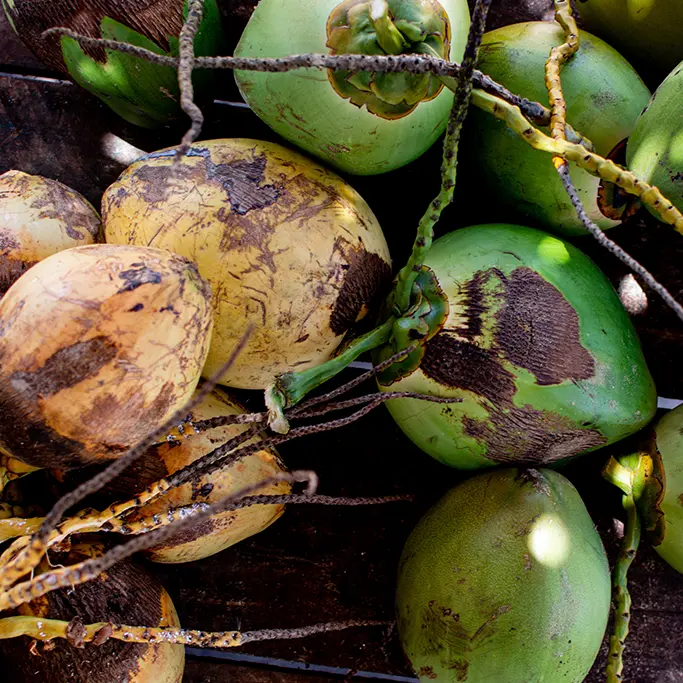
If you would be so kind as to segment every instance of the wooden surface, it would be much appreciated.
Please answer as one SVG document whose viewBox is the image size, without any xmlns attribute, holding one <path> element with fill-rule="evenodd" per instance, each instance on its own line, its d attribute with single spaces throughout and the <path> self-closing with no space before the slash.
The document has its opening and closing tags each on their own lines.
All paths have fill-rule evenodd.
<svg viewBox="0 0 683 683">
<path fill-rule="evenodd" d="M 423 512 L 461 477 L 417 451 L 403 436 L 383 408 L 354 426 L 287 445 L 280 450 L 289 467 L 315 468 L 321 478 L 321 493 L 351 495 L 415 494 L 415 501 L 370 508 L 290 507 L 282 519 L 265 532 L 217 556 L 190 565 L 153 567 L 172 595 L 184 627 L 217 630 L 299 627 L 325 621 L 354 619 L 393 620 L 393 586 L 398 557 L 406 537 Z M 180 131 L 142 132 L 120 121 L 93 97 L 41 69 L 0 19 L 0 173 L 11 167 L 56 178 L 84 193 L 96 206 L 104 188 L 117 177 L 132 152 L 123 142 L 146 151 L 177 143 Z M 350 670 L 359 670 L 352 680 L 413 680 L 393 630 L 370 627 L 296 640 L 264 642 L 224 653 L 189 654 L 185 682 L 316 683 L 344 680 Z M 683 680 L 683 652 L 676 646 L 683 638 L 683 579 L 645 548 L 631 570 L 633 618 L 624 680 L 642 683 L 675 683 Z M 350 180 L 374 209 L 387 234 L 396 265 L 405 261 L 415 224 L 438 185 L 439 146 L 410 167 L 382 177 Z M 648 309 L 635 318 L 660 395 L 683 398 L 679 356 L 683 339 L 683 326 L 649 293 Z M 682 299 L 683 295 L 683 238 L 646 217 L 611 231 L 610 235 L 642 260 Z M 566 472 L 582 493 L 613 561 L 617 546 L 612 517 L 620 515 L 619 496 L 598 477 L 604 457 L 596 454 L 570 466 Z M 204 138 L 245 136 L 276 139 L 247 109 L 218 104 L 208 112 Z M 546 15 L 551 4 L 545 0 L 499 1 L 492 10 L 493 25 Z M 466 187 L 443 220 L 441 230 L 496 217 L 469 202 Z M 576 243 L 590 253 L 618 286 L 626 270 L 585 237 Z M 604 649 L 587 682 L 603 681 Z M 232 91 L 216 93 L 218 99 L 230 99 Z"/>
</svg>

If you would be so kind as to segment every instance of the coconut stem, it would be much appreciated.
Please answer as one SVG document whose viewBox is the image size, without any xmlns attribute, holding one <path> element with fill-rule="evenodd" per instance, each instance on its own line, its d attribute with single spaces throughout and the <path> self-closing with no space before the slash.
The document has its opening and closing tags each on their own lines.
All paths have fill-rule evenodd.
<svg viewBox="0 0 683 683">
<path fill-rule="evenodd" d="M 56 589 L 87 582 L 126 557 L 155 545 L 211 516 L 223 512 L 232 504 L 268 485 L 280 481 L 309 481 L 309 494 L 313 494 L 317 480 L 313 472 L 292 472 L 271 477 L 239 491 L 217 502 L 197 510 L 191 515 L 138 537 L 111 550 L 102 557 L 72 566 L 48 572 L 36 578 L 22 582 L 0 593 L 0 612 L 17 607 Z M 392 394 L 382 393 L 351 415 L 324 423 L 301 426 L 293 429 L 286 435 L 276 434 L 254 444 L 248 444 L 231 454 L 226 462 L 234 461 L 261 449 L 277 445 L 301 436 L 314 434 L 348 425 L 365 415 L 386 400 L 393 398 Z M 192 464 L 202 464 L 200 468 L 187 467 L 165 480 L 165 490 L 185 481 L 190 476 L 184 474 L 191 469 L 196 474 L 208 474 L 225 463 L 215 461 L 210 454 Z M 14 551 L 20 556 L 30 542 L 28 538 L 17 539 L 0 559 L 0 567 L 5 560 L 11 565 Z M 86 511 L 81 519 L 69 520 L 59 529 L 64 539 L 64 527 L 70 523 L 83 526 L 91 523 L 90 512 Z M 432 401 L 445 402 L 450 399 L 420 395 L 414 397 Z M 248 430 L 239 436 L 252 437 Z M 139 506 L 137 497 L 134 501 L 134 507 Z M 222 448 L 231 449 L 225 445 L 218 449 Z"/>
<path fill-rule="evenodd" d="M 555 140 L 533 127 L 524 117 L 519 109 L 498 98 L 476 89 L 472 94 L 473 103 L 505 122 L 508 127 L 534 148 L 563 158 L 574 163 L 584 170 L 606 181 L 614 184 L 637 197 L 659 215 L 661 220 L 673 226 L 678 232 L 683 234 L 683 216 L 673 204 L 663 196 L 659 189 L 646 183 L 629 171 L 578 144 L 559 139 Z"/>
<path fill-rule="evenodd" d="M 379 497 L 334 497 L 321 495 L 289 494 L 257 494 L 248 496 L 243 499 L 225 507 L 224 511 L 234 511 L 258 505 L 275 505 L 314 504 L 336 506 L 354 506 L 375 505 L 413 500 L 411 495 L 399 495 Z M 119 534 L 129 536 L 144 534 L 176 522 L 177 520 L 186 518 L 209 506 L 205 503 L 196 503 L 172 508 L 131 522 L 126 519 L 114 518 L 103 524 L 93 523 L 93 528 L 87 530 Z M 0 520 L 0 541 L 32 532 L 40 526 L 42 518 L 23 520 L 18 518 L 10 521 L 19 522 L 28 522 L 25 530 L 15 531 L 14 527 L 4 532 L 2 523 L 9 520 Z"/>
<path fill-rule="evenodd" d="M 473 14 L 463 60 L 455 80 L 457 85 L 454 91 L 454 99 L 444 140 L 441 173 L 441 187 L 439 193 L 420 220 L 411 255 L 406 264 L 399 272 L 395 289 L 394 307 L 403 314 L 410 308 L 415 282 L 433 241 L 434 228 L 439 219 L 444 208 L 452 202 L 456 180 L 457 156 L 461 129 L 468 109 L 473 86 L 472 79 L 479 46 L 484 32 L 487 14 L 492 0 L 477 0 Z"/>
<path fill-rule="evenodd" d="M 627 515 L 624 534 L 619 554 L 612 573 L 614 621 L 613 619 L 613 634 L 610 638 L 608 660 L 606 670 L 606 683 L 616 683 L 622 681 L 623 655 L 625 648 L 625 641 L 629 631 L 631 599 L 628 590 L 627 574 L 637 552 L 641 534 L 641 525 L 633 490 L 634 469 L 625 467 L 611 456 L 603 470 L 603 477 L 622 491 L 622 503 Z"/>
<path fill-rule="evenodd" d="M 683 307 L 663 285 L 643 266 L 618 245 L 604 234 L 603 230 L 592 221 L 587 214 L 572 181 L 568 166 L 560 166 L 557 170 L 573 205 L 579 219 L 588 232 L 604 247 L 630 268 L 634 272 L 641 276 L 644 282 L 652 288 L 676 314 L 683 322 Z"/>
<path fill-rule="evenodd" d="M 389 10 L 389 6 L 386 0 L 370 0 L 370 18 L 376 33 L 377 41 L 384 52 L 391 55 L 399 54 L 409 45 L 400 32 L 393 23 Z"/>
<path fill-rule="evenodd" d="M 456 63 L 444 60 L 431 51 L 426 43 L 421 43 L 419 48 L 427 53 L 400 56 L 386 55 L 382 56 L 349 54 L 339 55 L 315 54 L 311 53 L 278 58 L 198 57 L 194 59 L 195 68 L 241 70 L 277 73 L 306 68 L 311 68 L 353 71 L 372 71 L 380 73 L 395 73 L 403 71 L 418 74 L 430 73 L 443 79 L 445 85 L 451 89 L 456 87 L 454 79 L 461 67 Z M 112 40 L 88 37 L 63 27 L 55 27 L 44 32 L 42 36 L 63 35 L 77 41 L 84 47 L 98 46 L 127 53 L 162 66 L 178 68 L 178 58 L 158 54 L 136 46 Z M 551 112 L 540 103 L 515 95 L 485 74 L 475 69 L 473 73 L 473 81 L 475 86 L 500 98 L 519 108 L 529 120 L 540 126 L 550 125 Z M 567 139 L 592 149 L 591 143 L 567 123 Z"/>
<path fill-rule="evenodd" d="M 579 32 L 568 0 L 555 0 L 555 20 L 562 26 L 565 36 L 565 42 L 561 45 L 552 48 L 545 66 L 545 81 L 551 107 L 551 136 L 557 140 L 566 140 L 566 120 L 567 108 L 563 93 L 560 74 L 561 68 L 579 49 Z M 563 157 L 557 155 L 553 157 L 553 163 L 556 169 L 567 166 L 567 162 Z"/>
<path fill-rule="evenodd" d="M 286 373 L 278 377 L 275 383 L 266 389 L 265 398 L 269 413 L 268 424 L 273 431 L 284 434 L 289 430 L 289 424 L 284 412 L 286 408 L 296 405 L 305 395 L 328 380 L 335 376 L 361 355 L 376 348 L 389 340 L 393 329 L 394 318 L 390 318 L 383 324 L 348 344 L 344 350 L 333 358 L 326 362 L 303 371 Z"/>
<path fill-rule="evenodd" d="M 46 619 L 30 616 L 14 616 L 0 619 L 0 639 L 27 636 L 36 640 L 45 641 L 61 638 L 68 640 L 75 647 L 82 648 L 87 643 L 93 643 L 98 646 L 111 639 L 132 643 L 159 644 L 174 644 L 197 647 L 230 648 L 257 641 L 299 638 L 317 634 L 357 627 L 380 626 L 389 626 L 389 622 L 358 620 L 317 624 L 306 627 L 290 629 L 271 629 L 242 632 L 237 631 L 219 632 L 209 632 L 170 627 L 141 627 L 102 622 L 85 625 L 78 618 L 69 622 L 62 620 Z"/>
<path fill-rule="evenodd" d="M 27 543 L 23 544 L 20 550 L 5 564 L 13 549 L 12 545 L 0 558 L 0 591 L 4 590 L 36 567 L 42 558 L 53 530 L 67 510 L 104 486 L 118 476 L 164 436 L 211 392 L 223 375 L 233 364 L 247 343 L 253 331 L 253 325 L 249 325 L 238 343 L 233 349 L 229 357 L 217 373 L 204 383 L 201 388 L 185 406 L 177 411 L 157 429 L 112 463 L 104 470 L 58 500 L 45 518 L 40 528 Z"/>
<path fill-rule="evenodd" d="M 606 683 L 616 683 L 622 681 L 623 661 L 623 655 L 625 648 L 625 641 L 629 632 L 631 599 L 628 589 L 628 582 L 627 573 L 636 555 L 641 535 L 641 524 L 633 495 L 624 495 L 622 502 L 627 515 L 624 537 L 618 558 L 613 571 L 613 592 L 614 614 L 613 634 L 610 638 L 608 660 L 606 671 Z"/>
<path fill-rule="evenodd" d="M 178 45 L 179 53 L 177 70 L 180 93 L 180 99 L 181 109 L 191 118 L 191 126 L 183 137 L 180 145 L 177 150 L 174 162 L 176 166 L 187 153 L 191 145 L 199 136 L 204 120 L 203 114 L 194 101 L 194 91 L 192 81 L 192 73 L 195 66 L 194 41 L 201 22 L 204 9 L 204 0 L 189 0 L 187 17 L 180 32 Z"/>
</svg>

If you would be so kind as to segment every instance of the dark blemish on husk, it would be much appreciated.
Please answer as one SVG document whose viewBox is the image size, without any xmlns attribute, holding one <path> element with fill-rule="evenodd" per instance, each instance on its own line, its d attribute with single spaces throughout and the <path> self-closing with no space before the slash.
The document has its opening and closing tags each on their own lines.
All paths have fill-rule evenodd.
<svg viewBox="0 0 683 683">
<path fill-rule="evenodd" d="M 204 161 L 204 170 L 196 166 L 186 166 L 176 169 L 171 166 L 146 166 L 145 160 L 168 157 L 175 154 L 174 150 L 148 155 L 134 172 L 135 177 L 145 184 L 144 195 L 146 201 L 155 204 L 165 201 L 174 186 L 170 181 L 172 177 L 176 182 L 183 177 L 176 174 L 178 170 L 188 179 L 207 180 L 220 186 L 225 192 L 232 211 L 242 216 L 252 210 L 265 208 L 275 203 L 280 195 L 280 190 L 273 184 L 262 185 L 267 161 L 266 155 L 257 156 L 249 160 L 243 159 L 221 164 L 214 163 L 209 148 L 193 147 L 186 155 L 191 158 L 201 157 Z"/>
<path fill-rule="evenodd" d="M 119 289 L 117 293 L 129 292 L 145 284 L 159 284 L 162 279 L 161 273 L 155 271 L 149 267 L 142 264 L 134 264 L 134 267 L 119 274 L 119 278 L 126 283 Z"/>
<path fill-rule="evenodd" d="M 514 376 L 502 366 L 495 354 L 472 343 L 459 340 L 444 330 L 439 333 L 426 344 L 425 353 L 420 366 L 425 374 L 443 386 L 471 391 L 495 403 L 504 400 L 509 401 L 515 393 Z"/>
<path fill-rule="evenodd" d="M 177 533 L 164 540 L 162 543 L 150 547 L 148 551 L 149 553 L 161 552 L 167 549 L 190 543 L 202 537 L 208 536 L 225 525 L 219 517 L 214 518 L 210 518 L 200 521 L 192 526 Z M 203 504 L 200 509 L 205 508 Z"/>
<path fill-rule="evenodd" d="M 466 681 L 468 677 L 469 662 L 463 658 L 462 660 L 457 660 L 448 666 L 448 668 L 455 671 L 456 681 Z"/>
<path fill-rule="evenodd" d="M 537 492 L 550 497 L 551 491 L 549 485 L 545 478 L 539 470 L 531 468 L 521 469 L 518 477 L 521 481 L 530 483 Z"/>
<path fill-rule="evenodd" d="M 6 230 L 0 230 L 0 249 L 1 255 L 5 256 L 14 250 L 18 250 L 22 247 L 20 243 L 12 233 Z"/>
<path fill-rule="evenodd" d="M 527 266 L 513 270 L 506 282 L 505 302 L 499 316 L 495 337 L 504 357 L 512 363 L 531 372 L 539 385 L 559 384 L 566 380 L 584 380 L 593 376 L 595 368 L 592 356 L 581 344 L 578 315 L 559 290 Z"/>
<path fill-rule="evenodd" d="M 162 618 L 162 590 L 160 584 L 144 569 L 125 559 L 96 580 L 71 588 L 54 591 L 30 606 L 38 616 L 84 624 L 103 622 L 130 624 L 145 627 L 157 627 Z M 139 662 L 153 646 L 105 639 L 107 626 L 103 626 L 100 647 L 87 646 L 87 657 L 67 641 L 58 639 L 53 640 L 54 648 L 46 657 L 29 656 L 28 648 L 19 646 L 17 640 L 0 640 L 3 676 L 12 681 L 86 681 L 90 683 L 126 682 L 133 680 L 139 669 Z M 68 564 L 86 558 L 79 553 L 73 553 L 67 558 L 58 558 L 58 562 Z"/>
<path fill-rule="evenodd" d="M 417 673 L 420 678 L 425 677 L 433 680 L 437 678 L 437 674 L 433 671 L 433 667 L 429 666 L 422 666 Z"/>
<path fill-rule="evenodd" d="M 457 330 L 458 334 L 470 341 L 474 341 L 475 338 L 481 334 L 483 326 L 483 318 L 489 308 L 486 305 L 486 293 L 484 286 L 489 278 L 489 272 L 479 271 L 466 283 L 466 290 L 463 314 L 467 321 L 465 325 Z"/>
<path fill-rule="evenodd" d="M 344 269 L 343 283 L 338 293 L 330 318 L 330 328 L 334 334 L 338 336 L 343 334 L 352 327 L 361 314 L 374 309 L 384 297 L 391 283 L 391 266 L 377 254 L 366 251 L 363 247 L 357 248 L 341 238 L 336 238 L 333 253 L 341 253 L 347 264 Z"/>
<path fill-rule="evenodd" d="M 466 660 L 467 654 L 479 647 L 496 633 L 495 622 L 499 615 L 504 613 L 499 610 L 485 619 L 477 629 L 470 633 L 461 623 L 459 615 L 438 605 L 435 601 L 431 601 L 421 614 L 421 655 L 427 657 L 434 657 L 443 661 L 444 657 L 448 657 L 451 662 L 444 662 L 448 668 L 463 672 L 465 678 L 459 678 L 455 680 L 466 680 L 468 666 Z"/>
<path fill-rule="evenodd" d="M 69 238 L 78 241 L 84 240 L 84 233 L 77 228 L 85 229 L 92 238 L 98 238 L 100 231 L 100 224 L 94 209 L 68 187 L 57 181 L 50 179 L 43 179 L 45 191 L 31 201 L 31 208 L 39 211 L 39 218 L 58 221 Z"/>
<path fill-rule="evenodd" d="M 26 398 L 24 394 L 15 390 L 6 379 L 0 379 L 0 413 L 4 427 L 0 427 L 0 446 L 13 456 L 30 465 L 43 468 L 69 469 L 82 466 L 89 461 L 84 456 L 84 444 L 59 434 L 45 423 L 43 416 L 36 409 L 35 402 Z M 111 457 L 119 456 L 121 451 L 116 451 Z M 98 461 L 96 457 L 90 461 Z"/>
<path fill-rule="evenodd" d="M 262 209 L 275 203 L 279 196 L 279 189 L 274 185 L 270 184 L 262 185 L 265 168 L 267 163 L 265 155 L 257 157 L 252 161 L 242 160 L 224 164 L 214 164 L 210 158 L 206 158 L 206 173 L 209 180 L 218 181 L 228 195 L 232 210 L 240 215 L 244 215 L 254 209 Z"/>
<path fill-rule="evenodd" d="M 11 375 L 9 380 L 13 388 L 27 396 L 36 397 L 46 397 L 73 386 L 97 374 L 101 368 L 115 358 L 117 351 L 117 346 L 111 339 L 105 336 L 98 336 L 88 341 L 80 342 L 58 350 L 46 360 L 42 367 L 30 372 L 16 372 Z"/>
<path fill-rule="evenodd" d="M 577 429 L 569 419 L 549 411 L 539 411 L 527 406 L 519 408 L 509 404 L 489 408 L 489 420 L 479 420 L 465 416 L 462 421 L 464 432 L 486 446 L 486 457 L 497 462 L 514 462 L 521 461 L 531 464 L 545 464 L 576 455 L 590 449 L 603 445 L 607 440 L 598 430 Z"/>
<path fill-rule="evenodd" d="M 33 266 L 37 262 L 9 258 L 0 254 L 0 299 L 8 290 L 29 268 Z"/>
</svg>

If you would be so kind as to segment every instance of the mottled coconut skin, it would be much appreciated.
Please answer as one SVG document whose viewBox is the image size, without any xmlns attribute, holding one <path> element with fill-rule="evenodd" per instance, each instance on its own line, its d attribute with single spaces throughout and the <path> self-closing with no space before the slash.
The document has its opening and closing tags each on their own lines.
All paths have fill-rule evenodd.
<svg viewBox="0 0 683 683">
<path fill-rule="evenodd" d="M 192 396 L 207 354 L 212 325 L 211 290 L 190 261 L 169 252 L 152 248 L 100 244 L 61 251 L 35 265 L 9 289 L 0 302 L 0 451 L 31 465 L 64 469 L 114 459 L 155 430 Z"/>
<path fill-rule="evenodd" d="M 215 328 L 203 376 L 219 371 L 250 323 L 255 329 L 235 363 L 222 376 L 221 383 L 237 388 L 264 389 L 281 373 L 308 368 L 328 360 L 350 328 L 369 313 L 387 291 L 391 278 L 389 250 L 378 222 L 365 200 L 337 175 L 297 153 L 273 143 L 247 139 L 227 139 L 195 143 L 181 163 L 180 172 L 172 168 L 175 148 L 150 154 L 131 165 L 105 193 L 102 204 L 103 224 L 108 243 L 148 245 L 168 249 L 194 260 L 214 292 Z"/>
<path fill-rule="evenodd" d="M 30 267 L 46 257 L 65 249 L 97 242 L 101 231 L 99 216 L 90 203 L 80 194 L 55 180 L 27 174 L 20 171 L 12 170 L 0 175 L 0 298 L 15 281 Z"/>
<path fill-rule="evenodd" d="M 462 402 L 445 405 L 425 403 L 415 398 L 388 401 L 389 410 L 408 437 L 429 455 L 454 468 L 473 469 L 508 463 L 540 465 L 560 461 L 614 442 L 646 426 L 656 411 L 656 392 L 637 335 L 612 285 L 592 261 L 569 243 L 541 231 L 515 225 L 495 224 L 462 228 L 436 240 L 425 261 L 448 299 L 449 311 L 444 327 L 425 344 L 420 366 L 394 382 L 380 378 L 380 388 L 389 391 L 408 391 L 460 398 Z"/>
<path fill-rule="evenodd" d="M 581 683 L 596 658 L 607 623 L 610 607 L 610 573 L 602 542 L 578 493 L 569 481 L 555 471 L 505 469 L 473 477 L 452 490 L 424 515 L 407 541 L 399 565 L 396 599 L 399 636 L 406 654 L 421 681 L 482 683 L 492 681 L 511 683 Z"/>
</svg>

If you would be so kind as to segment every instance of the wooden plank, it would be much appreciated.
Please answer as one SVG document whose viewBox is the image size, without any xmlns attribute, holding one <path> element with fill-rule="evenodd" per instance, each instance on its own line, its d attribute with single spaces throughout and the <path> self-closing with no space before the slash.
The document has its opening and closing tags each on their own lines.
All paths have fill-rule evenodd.
<svg viewBox="0 0 683 683">
<path fill-rule="evenodd" d="M 210 661 L 189 657 L 186 661 L 185 673 L 183 679 L 183 683 L 224 683 L 228 681 L 239 681 L 239 683 L 327 683 L 330 679 L 326 676 L 264 669 L 260 667 L 238 666 L 226 662 Z"/>
</svg>

